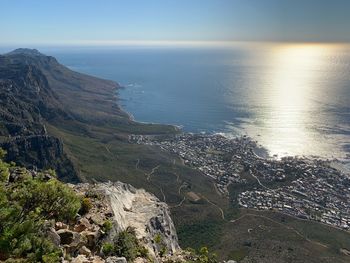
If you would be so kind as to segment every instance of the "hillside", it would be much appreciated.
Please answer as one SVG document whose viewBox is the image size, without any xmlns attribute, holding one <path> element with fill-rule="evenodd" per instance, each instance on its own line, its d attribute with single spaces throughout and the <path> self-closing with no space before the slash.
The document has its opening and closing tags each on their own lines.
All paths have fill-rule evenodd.
<svg viewBox="0 0 350 263">
<path fill-rule="evenodd" d="M 84 180 L 84 175 L 67 157 L 67 152 L 63 150 L 62 141 L 48 131 L 52 125 L 62 130 L 68 129 L 72 132 L 89 136 L 95 136 L 92 130 L 102 126 L 118 127 L 121 132 L 117 134 L 111 130 L 109 136 L 125 136 L 129 129 L 135 129 L 142 130 L 142 126 L 130 120 L 127 114 L 116 105 L 116 90 L 119 86 L 114 82 L 99 79 L 72 71 L 58 63 L 53 57 L 45 56 L 36 50 L 18 49 L 7 54 L 0 56 L 0 80 L 1 118 L 0 137 L 2 145 L 8 152 L 8 161 L 15 160 L 24 165 L 34 165 L 38 168 L 55 168 L 61 178 L 70 181 Z M 144 124 L 145 133 L 155 128 Z M 165 132 L 172 131 L 171 127 L 164 127 Z"/>
<path fill-rule="evenodd" d="M 13 262 L 22 263 L 42 262 L 47 263 L 88 263 L 165 262 L 210 262 L 199 260 L 200 256 L 208 259 L 212 257 L 212 263 L 218 262 L 205 250 L 197 254 L 193 251 L 185 251 L 179 247 L 175 228 L 167 205 L 151 194 L 142 189 L 136 189 L 131 186 L 120 182 L 95 184 L 65 184 L 58 181 L 53 171 L 45 171 L 39 172 L 10 164 L 3 161 L 6 152 L 0 148 L 0 261 L 9 263 Z"/>
</svg>

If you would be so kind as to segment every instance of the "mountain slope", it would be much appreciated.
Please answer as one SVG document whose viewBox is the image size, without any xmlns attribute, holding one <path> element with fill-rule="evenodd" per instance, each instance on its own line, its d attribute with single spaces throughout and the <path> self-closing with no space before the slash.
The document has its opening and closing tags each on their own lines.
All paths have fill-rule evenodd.
<svg viewBox="0 0 350 263">
<path fill-rule="evenodd" d="M 22 165 L 29 166 L 34 166 L 40 169 L 54 168 L 62 180 L 77 182 L 78 180 L 77 174 L 71 162 L 64 153 L 62 143 L 59 139 L 49 135 L 46 130 L 45 121 L 56 118 L 69 118 L 68 114 L 63 110 L 57 95 L 50 87 L 46 77 L 36 65 L 28 63 L 24 63 L 16 60 L 14 55 L 8 55 L 4 56 L 0 56 L 0 101 L 1 105 L 0 114 L 0 140 L 1 146 L 8 151 L 7 157 L 8 161 L 15 161 Z"/>
<path fill-rule="evenodd" d="M 33 165 L 40 169 L 52 168 L 56 169 L 61 179 L 73 182 L 85 179 L 85 174 L 80 173 L 79 158 L 72 153 L 67 159 L 67 153 L 69 149 L 62 144 L 67 136 L 48 131 L 49 128 L 56 129 L 61 133 L 67 130 L 71 133 L 95 138 L 99 135 L 94 130 L 106 127 L 103 137 L 116 135 L 125 139 L 132 129 L 147 133 L 155 131 L 175 132 L 172 126 L 165 126 L 160 129 L 161 125 L 143 125 L 132 121 L 126 113 L 120 109 L 117 103 L 116 91 L 119 87 L 117 83 L 74 72 L 58 63 L 56 59 L 42 54 L 38 50 L 18 49 L 0 56 L 0 100 L 2 106 L 0 112 L 0 145 L 8 151 L 8 161 L 16 160 L 19 164 L 29 166 Z M 75 165 L 70 160 L 76 160 Z"/>
</svg>

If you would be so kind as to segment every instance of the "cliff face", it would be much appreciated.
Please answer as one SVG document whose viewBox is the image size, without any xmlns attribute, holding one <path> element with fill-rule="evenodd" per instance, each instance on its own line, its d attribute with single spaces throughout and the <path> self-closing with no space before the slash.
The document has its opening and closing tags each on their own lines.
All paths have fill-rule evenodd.
<svg viewBox="0 0 350 263">
<path fill-rule="evenodd" d="M 114 244 L 117 236 L 122 232 L 133 230 L 140 246 L 146 248 L 148 252 L 148 256 L 140 255 L 133 262 L 169 262 L 183 262 L 183 256 L 186 254 L 179 247 L 175 228 L 168 208 L 166 204 L 160 201 L 153 195 L 142 189 L 137 189 L 127 184 L 118 182 L 114 183 L 84 184 L 70 185 L 79 196 L 87 197 L 91 203 L 91 207 L 87 213 L 79 216 L 77 222 L 71 222 L 67 225 L 62 222 L 56 222 L 55 227 L 50 230 L 50 237 L 57 237 L 52 239 L 62 250 L 65 258 L 74 257 L 71 261 L 63 261 L 67 262 L 126 262 L 125 259 L 120 261 L 111 261 L 116 256 L 105 254 L 102 247 L 107 243 Z M 107 231 L 105 227 L 106 220 L 112 222 L 112 227 Z M 67 240 L 67 236 L 73 237 Z"/>
<path fill-rule="evenodd" d="M 78 182 L 78 177 L 73 165 L 64 152 L 62 142 L 58 139 L 47 134 L 45 122 L 55 118 L 69 118 L 69 114 L 64 111 L 61 106 L 57 95 L 51 88 L 46 77 L 38 65 L 29 62 L 23 54 L 19 55 L 15 52 L 4 56 L 0 56 L 0 101 L 1 105 L 0 114 L 0 147 L 4 148 L 8 152 L 7 157 L 7 161 L 14 161 L 23 166 L 44 169 L 52 168 L 56 170 L 60 178 L 65 181 Z M 32 55 L 26 54 L 29 58 L 39 56 L 34 52 Z"/>
<path fill-rule="evenodd" d="M 147 248 L 154 256 L 159 254 L 161 250 L 165 248 L 169 253 L 174 254 L 179 248 L 176 231 L 167 205 L 151 194 L 142 189 L 136 189 L 130 185 L 119 182 L 114 183 L 99 184 L 99 188 L 104 192 L 108 199 L 113 212 L 118 231 L 126 230 L 129 227 L 135 228 L 137 238 L 142 241 Z"/>
</svg>

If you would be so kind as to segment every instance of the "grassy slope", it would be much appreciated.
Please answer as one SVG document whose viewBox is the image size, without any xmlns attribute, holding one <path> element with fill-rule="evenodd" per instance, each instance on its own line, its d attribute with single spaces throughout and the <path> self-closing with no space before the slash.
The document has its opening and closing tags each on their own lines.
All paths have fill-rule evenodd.
<svg viewBox="0 0 350 263">
<path fill-rule="evenodd" d="M 111 130 L 101 132 L 101 128 L 90 126 L 90 134 L 83 134 L 78 131 L 67 130 L 48 125 L 49 131 L 53 134 L 62 138 L 69 154 L 79 167 L 82 176 L 88 180 L 94 179 L 99 181 L 112 180 L 120 180 L 148 190 L 169 204 L 179 235 L 180 242 L 183 247 L 198 247 L 206 245 L 215 250 L 222 258 L 245 259 L 249 259 L 270 262 L 278 262 L 283 259 L 281 262 L 298 262 L 297 260 L 306 260 L 301 262 L 332 262 L 327 260 L 336 258 L 336 262 L 346 262 L 350 258 L 340 254 L 339 249 L 344 248 L 350 249 L 350 234 L 316 223 L 298 220 L 287 216 L 282 216 L 277 213 L 271 212 L 247 211 L 239 209 L 227 199 L 220 197 L 216 192 L 212 181 L 199 173 L 183 165 L 180 159 L 155 147 L 129 144 L 123 137 L 117 135 L 117 129 L 113 129 L 115 136 L 110 136 Z M 238 192 L 245 189 L 238 186 L 231 188 L 231 199 L 235 198 Z M 185 193 L 194 192 L 203 198 L 195 202 Z M 205 200 L 205 198 L 222 208 L 225 216 L 224 221 L 219 208 Z M 253 242 L 251 246 L 243 245 L 247 241 Z M 235 222 L 228 222 L 235 218 L 240 218 Z M 297 230 L 301 235 L 295 234 Z M 249 234 L 248 229 L 253 229 Z M 252 183 L 251 187 L 257 186 Z"/>
</svg>

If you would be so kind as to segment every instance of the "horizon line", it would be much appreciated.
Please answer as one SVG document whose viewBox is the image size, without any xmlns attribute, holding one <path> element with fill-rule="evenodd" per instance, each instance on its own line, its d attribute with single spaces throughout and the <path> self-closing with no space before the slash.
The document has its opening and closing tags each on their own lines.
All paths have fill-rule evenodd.
<svg viewBox="0 0 350 263">
<path fill-rule="evenodd" d="M 202 41 L 198 40 L 79 40 L 75 41 L 59 41 L 37 42 L 16 42 L 0 43 L 0 46 L 4 47 L 15 46 L 32 46 L 62 47 L 97 47 L 101 46 L 110 47 L 116 46 L 143 47 L 141 46 L 148 47 L 163 47 L 179 46 L 186 47 L 213 47 L 217 46 L 226 47 L 232 46 L 234 44 L 303 44 L 319 44 L 342 45 L 349 45 L 350 42 L 330 41 L 289 41 L 278 40 L 274 41 L 266 40 L 222 40 L 216 41 L 206 40 Z"/>
</svg>

